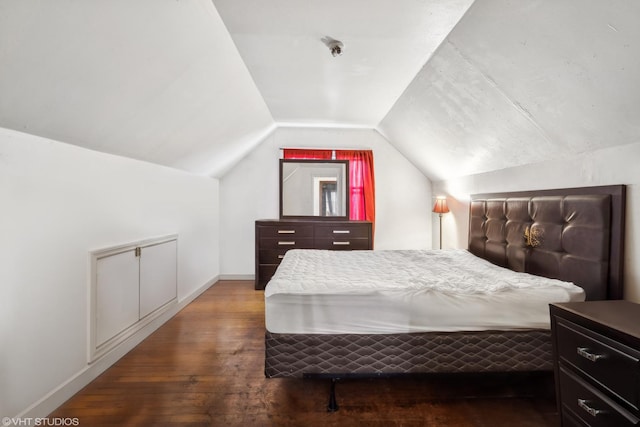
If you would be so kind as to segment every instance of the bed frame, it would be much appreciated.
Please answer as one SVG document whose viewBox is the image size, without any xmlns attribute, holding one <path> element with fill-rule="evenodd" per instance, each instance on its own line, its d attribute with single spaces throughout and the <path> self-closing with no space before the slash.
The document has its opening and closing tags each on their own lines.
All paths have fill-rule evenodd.
<svg viewBox="0 0 640 427">
<path fill-rule="evenodd" d="M 588 300 L 621 299 L 623 294 L 624 233 L 626 186 L 619 185 L 508 193 L 479 194 L 471 197 L 469 222 L 469 250 L 475 255 L 509 269 L 573 282 L 584 289 Z M 378 335 L 273 334 L 266 330 L 265 345 L 265 377 L 324 377 L 332 379 L 329 411 L 336 410 L 334 388 L 336 379 L 357 376 L 382 376 L 399 374 L 476 372 L 553 371 L 550 330 L 528 330 L 524 331 L 438 332 Z"/>
</svg>

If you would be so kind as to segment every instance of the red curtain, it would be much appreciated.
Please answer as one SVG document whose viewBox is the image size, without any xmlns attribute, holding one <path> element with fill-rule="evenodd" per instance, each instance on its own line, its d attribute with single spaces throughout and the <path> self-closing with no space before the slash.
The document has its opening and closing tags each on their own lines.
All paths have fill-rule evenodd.
<svg viewBox="0 0 640 427">
<path fill-rule="evenodd" d="M 304 149 L 283 149 L 284 159 L 313 159 L 330 160 L 332 157 L 332 150 L 326 150 Z"/>
<path fill-rule="evenodd" d="M 365 220 L 375 223 L 375 188 L 374 171 L 373 154 L 371 150 L 336 150 L 336 160 L 349 160 L 350 180 L 350 220 Z"/>
</svg>

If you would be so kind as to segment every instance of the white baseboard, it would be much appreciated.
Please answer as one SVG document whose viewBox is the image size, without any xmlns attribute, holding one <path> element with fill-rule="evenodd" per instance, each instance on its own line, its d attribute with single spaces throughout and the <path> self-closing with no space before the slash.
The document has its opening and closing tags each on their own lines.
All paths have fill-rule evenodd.
<svg viewBox="0 0 640 427">
<path fill-rule="evenodd" d="M 41 399 L 33 404 L 14 418 L 43 418 L 47 416 L 111 366 L 176 314 L 219 280 L 221 276 L 216 276 L 187 296 L 182 299 L 176 304 L 153 320 L 113 349 L 91 364 L 87 364 L 83 369 L 51 391 Z"/>
<path fill-rule="evenodd" d="M 255 275 L 253 274 L 223 274 L 219 276 L 220 280 L 255 280 Z"/>
</svg>

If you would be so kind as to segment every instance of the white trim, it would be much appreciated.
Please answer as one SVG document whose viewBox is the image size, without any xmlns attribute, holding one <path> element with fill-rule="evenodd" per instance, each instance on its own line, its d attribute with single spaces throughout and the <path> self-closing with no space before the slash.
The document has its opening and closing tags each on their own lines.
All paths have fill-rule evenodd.
<svg viewBox="0 0 640 427">
<path fill-rule="evenodd" d="M 222 280 L 228 280 L 235 281 L 233 280 L 244 281 L 251 281 L 255 280 L 255 274 L 222 274 L 219 276 L 221 281 Z"/>
<path fill-rule="evenodd" d="M 178 234 L 167 234 L 122 244 L 93 250 L 90 251 L 90 255 L 99 258 L 112 255 L 134 249 L 137 247 L 147 247 L 178 239 Z"/>
</svg>

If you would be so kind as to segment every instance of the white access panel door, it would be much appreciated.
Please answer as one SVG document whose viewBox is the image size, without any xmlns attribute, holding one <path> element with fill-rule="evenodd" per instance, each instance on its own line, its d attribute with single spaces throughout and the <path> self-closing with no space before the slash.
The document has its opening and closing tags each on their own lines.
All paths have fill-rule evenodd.
<svg viewBox="0 0 640 427">
<path fill-rule="evenodd" d="M 177 297 L 177 240 L 170 240 L 159 244 L 141 247 L 140 266 L 140 320 Z"/>
<path fill-rule="evenodd" d="M 139 320 L 139 262 L 134 249 L 99 258 L 96 263 L 96 270 L 97 274 L 96 285 L 96 347 L 101 345 L 135 323 Z"/>
</svg>

